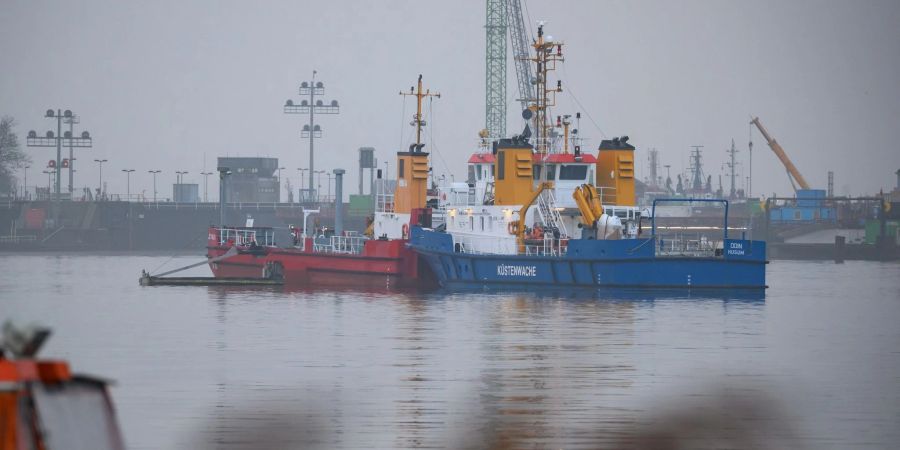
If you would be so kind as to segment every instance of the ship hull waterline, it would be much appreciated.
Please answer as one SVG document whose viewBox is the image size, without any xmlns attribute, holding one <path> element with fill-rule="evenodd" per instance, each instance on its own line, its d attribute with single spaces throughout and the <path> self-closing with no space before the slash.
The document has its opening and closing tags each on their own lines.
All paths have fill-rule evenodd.
<svg viewBox="0 0 900 450">
<path fill-rule="evenodd" d="M 516 288 L 527 287 L 595 287 L 717 289 L 765 289 L 765 244 L 758 241 L 726 240 L 726 246 L 741 250 L 742 254 L 705 258 L 696 257 L 654 256 L 652 245 L 645 245 L 646 239 L 642 240 L 604 242 L 595 240 L 586 242 L 570 241 L 568 253 L 562 256 L 537 256 L 463 253 L 454 251 L 448 234 L 415 228 L 411 246 L 428 265 L 442 287 L 464 287 L 483 286 Z"/>
<path fill-rule="evenodd" d="M 279 265 L 286 286 L 321 287 L 429 288 L 437 286 L 436 281 L 416 253 L 406 247 L 404 242 L 372 242 L 361 254 L 308 252 L 298 249 L 269 248 L 254 252 L 242 252 L 234 256 L 208 264 L 216 278 L 240 277 L 245 278 L 262 278 L 264 269 L 268 263 Z M 230 246 L 209 246 L 208 256 L 211 260 L 226 253 Z"/>
</svg>

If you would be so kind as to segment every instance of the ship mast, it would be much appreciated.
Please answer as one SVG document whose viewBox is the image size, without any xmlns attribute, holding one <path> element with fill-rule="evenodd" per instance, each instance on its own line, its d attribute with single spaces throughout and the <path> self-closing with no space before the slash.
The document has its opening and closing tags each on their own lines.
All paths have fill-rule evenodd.
<svg viewBox="0 0 900 450">
<path fill-rule="evenodd" d="M 550 36 L 544 37 L 543 22 L 538 25 L 538 35 L 532 46 L 535 50 L 535 57 L 530 59 L 536 64 L 536 95 L 534 103 L 529 107 L 534 113 L 534 119 L 536 151 L 541 154 L 549 153 L 551 148 L 550 135 L 551 125 L 548 120 L 549 108 L 556 105 L 556 93 L 562 92 L 561 80 L 557 80 L 556 87 L 548 87 L 548 75 L 550 71 L 555 71 L 557 62 L 565 61 L 562 54 L 562 42 L 554 42 Z"/>
<path fill-rule="evenodd" d="M 430 93 L 430 89 L 426 89 L 423 93 L 423 88 L 422 75 L 420 74 L 418 78 L 418 84 L 416 90 L 411 86 L 408 93 L 402 92 L 398 93 L 403 96 L 415 96 L 417 100 L 417 110 L 410 125 L 416 127 L 416 143 L 410 146 L 410 152 L 420 152 L 424 146 L 421 141 L 421 137 L 422 127 L 426 125 L 422 111 L 422 100 L 427 97 L 435 97 L 440 98 L 440 93 Z"/>
</svg>

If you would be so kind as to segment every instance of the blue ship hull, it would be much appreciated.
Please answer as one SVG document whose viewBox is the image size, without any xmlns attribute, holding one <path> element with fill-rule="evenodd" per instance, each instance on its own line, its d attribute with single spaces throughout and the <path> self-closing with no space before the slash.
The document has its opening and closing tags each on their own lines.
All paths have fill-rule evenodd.
<svg viewBox="0 0 900 450">
<path fill-rule="evenodd" d="M 765 242 L 734 239 L 726 239 L 720 255 L 705 257 L 659 256 L 655 254 L 654 238 L 621 240 L 569 240 L 567 254 L 560 256 L 543 256 L 478 254 L 455 252 L 451 234 L 414 227 L 411 231 L 410 245 L 428 264 L 443 287 L 497 286 L 526 287 L 555 286 L 598 287 L 678 288 L 765 288 Z"/>
</svg>

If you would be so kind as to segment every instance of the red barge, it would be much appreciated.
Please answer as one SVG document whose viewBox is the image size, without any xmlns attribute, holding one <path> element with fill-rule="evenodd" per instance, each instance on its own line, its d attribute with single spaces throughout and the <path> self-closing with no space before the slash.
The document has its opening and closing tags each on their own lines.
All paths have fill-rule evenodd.
<svg viewBox="0 0 900 450">
<path fill-rule="evenodd" d="M 420 263 L 417 254 L 407 247 L 407 239 L 370 239 L 360 236 L 332 236 L 326 244 L 317 244 L 314 238 L 308 237 L 303 239 L 302 245 L 282 249 L 274 245 L 274 229 L 262 227 L 247 227 L 227 228 L 211 227 L 209 231 L 208 254 L 210 268 L 216 278 L 261 278 L 280 275 L 287 285 L 321 286 L 386 287 L 429 287 L 436 283 L 429 269 Z M 236 254 L 218 260 L 233 248 L 237 250 Z"/>
<path fill-rule="evenodd" d="M 383 192 L 378 195 L 370 237 L 335 229 L 335 236 L 306 236 L 308 217 L 319 210 L 305 211 L 303 229 L 292 229 L 293 245 L 286 248 L 276 247 L 274 229 L 265 227 L 209 227 L 207 245 L 209 266 L 216 278 L 257 278 L 280 276 L 286 285 L 360 287 L 424 287 L 437 286 L 431 271 L 407 245 L 411 226 L 431 227 L 431 211 L 427 206 L 427 182 L 429 171 L 428 153 L 422 152 L 421 127 L 425 124 L 422 113 L 422 98 L 438 95 L 422 90 L 422 78 L 420 74 L 417 89 L 403 94 L 417 97 L 418 108 L 411 124 L 416 127 L 416 143 L 410 146 L 409 151 L 397 152 L 396 188 L 392 194 Z M 228 168 L 219 168 L 224 173 Z"/>
</svg>

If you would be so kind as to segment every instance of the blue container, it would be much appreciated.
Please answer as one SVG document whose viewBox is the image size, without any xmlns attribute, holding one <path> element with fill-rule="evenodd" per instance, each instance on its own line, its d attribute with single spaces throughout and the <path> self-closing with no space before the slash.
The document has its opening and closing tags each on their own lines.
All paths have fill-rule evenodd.
<svg viewBox="0 0 900 450">
<path fill-rule="evenodd" d="M 819 189 L 801 189 L 796 191 L 797 205 L 799 207 L 818 207 L 822 206 L 823 200 L 826 195 L 826 191 Z"/>
<path fill-rule="evenodd" d="M 772 223 L 809 223 L 834 222 L 836 219 L 836 209 L 829 207 L 781 207 L 770 210 L 769 216 Z"/>
</svg>

